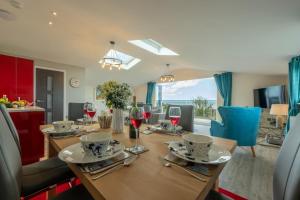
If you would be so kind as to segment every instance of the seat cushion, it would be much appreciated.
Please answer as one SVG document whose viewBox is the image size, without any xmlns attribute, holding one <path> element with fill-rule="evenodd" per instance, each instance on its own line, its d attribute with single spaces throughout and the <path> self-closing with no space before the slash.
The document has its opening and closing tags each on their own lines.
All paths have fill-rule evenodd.
<svg viewBox="0 0 300 200">
<path fill-rule="evenodd" d="M 211 190 L 210 192 L 205 199 L 206 200 L 231 200 L 231 199 L 226 197 L 220 193 L 216 192 L 215 190 Z"/>
<path fill-rule="evenodd" d="M 93 198 L 85 188 L 83 185 L 79 185 L 74 187 L 64 192 L 59 194 L 59 195 L 52 199 L 50 200 L 93 200 Z"/>
<path fill-rule="evenodd" d="M 70 180 L 74 175 L 71 171 L 66 164 L 57 157 L 53 157 L 53 158 L 24 166 L 23 165 L 22 172 L 22 196 L 27 197 L 25 196 L 31 195 L 50 186 L 63 182 Z"/>
</svg>

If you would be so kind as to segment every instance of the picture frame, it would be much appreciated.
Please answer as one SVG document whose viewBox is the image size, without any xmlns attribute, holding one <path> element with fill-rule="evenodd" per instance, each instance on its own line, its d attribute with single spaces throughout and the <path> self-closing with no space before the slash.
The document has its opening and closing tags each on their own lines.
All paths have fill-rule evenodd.
<svg viewBox="0 0 300 200">
<path fill-rule="evenodd" d="M 105 101 L 101 96 L 101 92 L 99 88 L 100 87 L 96 87 L 94 90 L 94 100 L 97 101 L 101 101 L 101 102 Z"/>
</svg>

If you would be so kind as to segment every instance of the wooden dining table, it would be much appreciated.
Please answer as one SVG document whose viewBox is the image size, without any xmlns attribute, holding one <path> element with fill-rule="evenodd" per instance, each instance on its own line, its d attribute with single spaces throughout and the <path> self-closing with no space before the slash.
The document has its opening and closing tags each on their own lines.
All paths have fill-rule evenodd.
<svg viewBox="0 0 300 200">
<path fill-rule="evenodd" d="M 210 190 L 214 188 L 220 174 L 226 164 L 212 165 L 207 167 L 212 175 L 208 176 L 197 173 L 198 177 L 205 178 L 206 182 L 201 181 L 193 177 L 179 167 L 167 167 L 162 164 L 160 158 L 165 156 L 169 151 L 165 142 L 177 140 L 181 140 L 181 136 L 176 136 L 158 133 L 153 133 L 148 135 L 140 134 L 140 142 L 150 150 L 142 153 L 138 157 L 130 166 L 121 168 L 111 173 L 96 180 L 92 180 L 92 176 L 88 173 L 82 172 L 77 164 L 68 163 L 68 165 L 81 182 L 95 199 L 122 200 L 122 199 L 131 200 L 163 200 L 170 199 L 174 200 L 205 199 Z M 48 157 L 56 156 L 61 150 L 70 145 L 80 142 L 78 137 L 75 136 L 67 138 L 59 139 L 48 138 L 49 148 Z M 122 134 L 112 134 L 113 139 L 120 141 L 127 147 L 135 145 L 135 139 L 130 139 L 128 128 L 126 125 Z M 213 137 L 214 144 L 218 145 L 228 150 L 232 153 L 236 146 L 236 141 L 221 138 Z M 96 131 L 100 133 L 112 131 L 109 129 L 99 129 L 98 123 L 93 127 L 100 130 Z M 50 126 L 45 125 L 40 127 L 43 129 Z"/>
</svg>

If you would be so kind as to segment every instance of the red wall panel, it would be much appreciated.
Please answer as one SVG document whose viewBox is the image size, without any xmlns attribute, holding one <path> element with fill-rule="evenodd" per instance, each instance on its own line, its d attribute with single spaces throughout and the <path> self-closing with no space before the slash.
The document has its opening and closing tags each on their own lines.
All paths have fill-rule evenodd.
<svg viewBox="0 0 300 200">
<path fill-rule="evenodd" d="M 27 100 L 31 102 L 33 101 L 34 81 L 34 65 L 32 60 L 3 55 L 0 55 L 0 97 L 2 97 L 5 93 L 10 100 L 17 100 L 18 96 L 19 98 Z"/>
<path fill-rule="evenodd" d="M 15 99 L 16 97 L 17 91 L 16 66 L 16 58 L 14 57 L 2 55 L 0 55 L 0 97 L 5 94 L 10 99 Z"/>
<path fill-rule="evenodd" d="M 33 61 L 31 60 L 19 58 L 17 60 L 17 79 L 16 77 L 17 83 L 17 97 L 19 97 L 28 101 L 31 102 L 33 101 L 33 97 L 34 77 L 34 72 Z"/>
</svg>

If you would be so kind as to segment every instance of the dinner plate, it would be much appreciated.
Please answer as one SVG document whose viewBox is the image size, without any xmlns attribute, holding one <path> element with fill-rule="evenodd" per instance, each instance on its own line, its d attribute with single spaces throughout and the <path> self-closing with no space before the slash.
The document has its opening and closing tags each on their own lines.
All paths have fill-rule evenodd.
<svg viewBox="0 0 300 200">
<path fill-rule="evenodd" d="M 82 164 L 91 163 L 102 161 L 108 159 L 110 159 L 122 153 L 124 149 L 124 145 L 122 144 L 110 144 L 105 154 L 101 156 L 93 156 L 85 153 L 81 145 L 81 143 L 77 143 L 72 145 L 65 148 L 59 152 L 58 157 L 63 161 L 70 163 Z"/>
<path fill-rule="evenodd" d="M 153 131 L 163 132 L 168 133 L 173 133 L 173 129 L 174 131 L 173 127 L 168 128 L 164 128 L 159 125 L 155 126 L 155 125 L 151 126 L 150 125 L 150 130 Z M 178 132 L 182 131 L 182 127 L 180 126 L 176 126 L 176 131 Z"/>
<path fill-rule="evenodd" d="M 58 132 L 53 128 L 55 127 L 52 127 L 46 128 L 42 130 L 43 133 L 48 134 L 51 136 L 58 137 L 64 136 L 73 135 L 82 130 L 82 126 L 74 125 L 73 124 L 71 129 L 66 131 Z"/>
<path fill-rule="evenodd" d="M 180 158 L 191 162 L 203 164 L 214 164 L 214 165 L 223 163 L 228 162 L 231 158 L 231 153 L 227 150 L 221 147 L 214 144 L 212 146 L 208 154 L 208 158 L 206 157 L 194 157 L 188 154 L 188 152 L 185 145 L 184 145 L 183 141 L 173 141 L 169 143 L 168 148 L 170 149 L 171 153 Z"/>
</svg>

